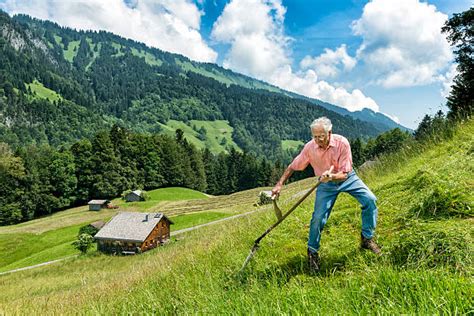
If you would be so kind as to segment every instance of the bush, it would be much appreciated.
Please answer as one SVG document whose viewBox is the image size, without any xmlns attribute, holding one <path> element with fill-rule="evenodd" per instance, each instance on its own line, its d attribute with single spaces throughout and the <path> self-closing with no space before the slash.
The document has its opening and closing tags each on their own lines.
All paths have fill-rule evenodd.
<svg viewBox="0 0 474 316">
<path fill-rule="evenodd" d="M 147 201 L 151 199 L 150 195 L 146 192 L 147 191 L 142 190 L 142 197 L 144 201 Z"/>
<path fill-rule="evenodd" d="M 82 227 L 81 227 L 79 231 L 78 236 L 83 234 L 87 234 L 93 237 L 93 236 L 100 230 L 90 225 L 86 225 Z"/>
<path fill-rule="evenodd" d="M 73 246 L 84 254 L 87 253 L 88 249 L 92 247 L 94 240 L 94 239 L 91 235 L 84 233 L 85 234 L 80 234 L 77 239 L 77 240 L 72 243 Z"/>
</svg>

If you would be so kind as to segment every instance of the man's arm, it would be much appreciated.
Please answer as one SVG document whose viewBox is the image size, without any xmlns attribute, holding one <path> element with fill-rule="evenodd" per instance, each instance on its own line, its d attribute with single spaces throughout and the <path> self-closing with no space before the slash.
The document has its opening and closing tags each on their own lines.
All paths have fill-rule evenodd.
<svg viewBox="0 0 474 316">
<path fill-rule="evenodd" d="M 289 178 L 290 178 L 294 171 L 291 167 L 291 166 L 292 165 L 288 166 L 281 177 L 272 190 L 272 198 L 276 197 L 280 194 L 282 187 L 287 180 Z"/>
</svg>

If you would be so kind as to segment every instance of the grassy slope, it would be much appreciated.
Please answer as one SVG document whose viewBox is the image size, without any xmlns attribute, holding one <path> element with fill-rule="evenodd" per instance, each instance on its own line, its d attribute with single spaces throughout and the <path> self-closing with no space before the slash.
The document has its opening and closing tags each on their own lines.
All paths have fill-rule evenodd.
<svg viewBox="0 0 474 316">
<path fill-rule="evenodd" d="M 63 51 L 65 59 L 72 63 L 74 59 L 77 54 L 77 51 L 79 47 L 80 41 L 73 41 L 69 42 L 67 50 L 65 50 Z"/>
<path fill-rule="evenodd" d="M 273 87 L 267 84 L 253 80 L 246 80 L 239 76 L 230 76 L 227 74 L 220 72 L 219 69 L 213 69 L 210 71 L 204 68 L 199 66 L 199 64 L 194 64 L 188 61 L 182 61 L 176 58 L 176 62 L 184 71 L 189 71 L 211 78 L 228 86 L 231 84 L 239 85 L 247 88 L 254 89 L 252 88 L 266 90 L 274 92 L 281 92 L 281 90 L 276 87 Z"/>
<path fill-rule="evenodd" d="M 304 144 L 302 141 L 290 140 L 282 140 L 282 149 L 285 150 L 295 150 L 300 146 Z"/>
<path fill-rule="evenodd" d="M 163 203 L 167 205 L 172 202 L 178 206 L 199 199 L 202 203 L 209 198 L 200 192 L 185 188 L 164 188 L 148 192 L 150 197 L 149 201 L 142 202 L 126 203 L 120 199 L 115 199 L 113 203 L 120 206 L 119 210 L 102 210 L 98 212 L 89 212 L 87 206 L 79 207 L 56 213 L 50 216 L 12 226 L 0 227 L 0 251 L 3 255 L 0 259 L 0 272 L 53 260 L 79 253 L 70 245 L 75 239 L 80 227 L 98 220 L 108 221 L 117 211 L 130 211 L 151 212 L 157 210 L 168 215 L 177 224 L 171 228 L 175 230 L 200 224 L 231 215 L 227 213 L 217 212 L 196 212 L 196 210 L 180 211 L 176 213 L 176 209 L 168 209 L 160 208 Z M 175 218 L 172 214 L 181 214 Z M 187 216 L 186 212 L 194 212 Z"/>
<path fill-rule="evenodd" d="M 159 66 L 163 64 L 163 62 L 159 59 L 158 59 L 152 54 L 148 52 L 146 52 L 142 50 L 138 51 L 136 48 L 132 48 L 132 54 L 138 57 L 143 58 L 144 58 L 146 63 L 152 66 Z"/>
<path fill-rule="evenodd" d="M 191 120 L 189 125 L 183 122 L 174 120 L 169 120 L 166 125 L 160 124 L 164 133 L 174 137 L 176 129 L 182 129 L 186 139 L 200 149 L 208 148 L 212 153 L 217 154 L 221 152 L 227 152 L 227 147 L 232 146 L 240 151 L 240 147 L 232 140 L 232 136 L 233 128 L 229 125 L 228 121 L 221 120 L 209 121 Z M 201 126 L 205 128 L 207 132 L 204 140 L 198 139 L 199 133 L 195 130 L 199 130 Z M 223 137 L 226 141 L 222 144 Z M 192 129 L 194 125 L 196 129 Z"/>
<path fill-rule="evenodd" d="M 60 95 L 53 90 L 47 88 L 40 82 L 35 79 L 31 84 L 27 84 L 27 87 L 29 87 L 34 95 L 32 96 L 38 98 L 47 99 L 52 102 L 61 100 L 62 98 Z"/>
<path fill-rule="evenodd" d="M 360 214 L 357 203 L 345 194 L 340 196 L 323 235 L 321 253 L 323 261 L 322 271 L 314 276 L 308 273 L 305 263 L 305 247 L 312 204 L 308 199 L 279 227 L 261 242 L 261 248 L 244 274 L 236 274 L 255 239 L 275 220 L 271 209 L 216 226 L 207 227 L 187 234 L 186 238 L 142 255 L 133 257 L 87 256 L 35 270 L 0 277 L 0 304 L 6 313 L 99 313 L 104 314 L 154 312 L 161 314 L 209 313 L 214 314 L 282 313 L 355 314 L 410 314 L 467 313 L 472 310 L 473 284 L 472 274 L 473 230 L 472 210 L 474 126 L 471 122 L 460 129 L 454 140 L 438 144 L 416 156 L 397 155 L 363 176 L 378 198 L 379 212 L 378 236 L 385 255 L 380 258 L 359 250 Z M 314 179 L 308 179 L 285 187 L 280 205 L 286 209 Z M 240 193 L 225 202 L 238 208 L 245 193 Z M 471 217 L 459 214 L 470 213 Z"/>
</svg>

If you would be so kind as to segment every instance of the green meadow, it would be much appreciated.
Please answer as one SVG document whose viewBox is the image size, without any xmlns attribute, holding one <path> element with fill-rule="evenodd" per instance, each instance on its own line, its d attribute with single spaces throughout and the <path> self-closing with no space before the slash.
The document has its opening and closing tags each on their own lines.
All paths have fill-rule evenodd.
<svg viewBox="0 0 474 316">
<path fill-rule="evenodd" d="M 259 188 L 223 197 L 184 201 L 166 201 L 161 207 L 175 206 L 175 215 L 198 209 L 223 213 L 240 213 L 254 209 L 259 211 L 247 216 L 202 228 L 185 234 L 164 246 L 137 256 L 117 257 L 92 253 L 40 268 L 0 276 L 0 314 L 212 314 L 332 314 L 379 314 L 383 315 L 402 314 L 471 314 L 473 310 L 474 285 L 472 256 L 474 249 L 473 211 L 474 125 L 472 121 L 459 125 L 452 139 L 435 141 L 430 145 L 412 145 L 402 152 L 381 158 L 376 166 L 359 174 L 378 197 L 379 215 L 377 237 L 384 254 L 379 257 L 360 249 L 360 209 L 356 201 L 348 195 L 340 195 L 322 236 L 322 267 L 320 272 L 311 274 L 306 265 L 306 244 L 314 197 L 314 193 L 260 243 L 260 249 L 244 271 L 239 271 L 255 240 L 276 220 L 271 206 L 252 207 Z M 306 179 L 285 186 L 279 201 L 281 209 L 287 210 L 316 179 Z"/>
<path fill-rule="evenodd" d="M 190 120 L 189 123 L 173 120 L 169 120 L 166 125 L 158 123 L 162 127 L 162 132 L 173 137 L 174 137 L 177 129 L 181 129 L 184 133 L 185 138 L 199 149 L 208 148 L 212 153 L 217 154 L 221 152 L 228 152 L 228 149 L 232 146 L 237 150 L 241 151 L 240 147 L 232 139 L 233 128 L 230 126 L 228 121 L 222 120 L 209 121 L 195 120 Z M 200 134 L 200 130 L 206 131 L 202 134 Z"/>
<path fill-rule="evenodd" d="M 59 94 L 55 92 L 55 91 L 45 87 L 43 84 L 35 79 L 32 83 L 26 85 L 31 91 L 33 95 L 34 98 L 47 99 L 52 102 L 61 100 L 62 98 Z"/>
<path fill-rule="evenodd" d="M 206 209 L 206 204 L 214 206 L 216 204 L 204 202 L 210 198 L 203 193 L 186 188 L 163 188 L 147 192 L 151 200 L 146 201 L 126 203 L 119 198 L 112 201 L 113 205 L 118 205 L 120 209 L 104 209 L 97 212 L 88 210 L 87 206 L 78 207 L 56 213 L 46 217 L 15 225 L 0 227 L 0 251 L 4 254 L 0 259 L 0 272 L 4 272 L 70 256 L 80 254 L 71 244 L 76 238 L 80 227 L 95 221 L 101 220 L 106 221 L 113 217 L 118 211 L 163 212 L 175 223 L 172 227 L 173 231 L 202 224 L 229 216 L 235 213 L 214 211 L 211 207 Z M 186 203 L 202 199 L 204 211 L 186 208 Z"/>
</svg>

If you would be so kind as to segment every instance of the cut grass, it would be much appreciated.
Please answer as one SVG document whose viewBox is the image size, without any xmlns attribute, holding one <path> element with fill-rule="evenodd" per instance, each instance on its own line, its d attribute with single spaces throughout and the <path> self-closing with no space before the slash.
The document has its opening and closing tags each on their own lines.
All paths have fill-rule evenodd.
<svg viewBox="0 0 474 316">
<path fill-rule="evenodd" d="M 173 221 L 172 231 L 175 231 L 191 227 L 196 226 L 210 222 L 225 218 L 231 215 L 227 213 L 213 212 L 200 212 L 196 213 L 186 214 L 170 217 L 171 221 Z"/>
<path fill-rule="evenodd" d="M 183 201 L 199 199 L 207 199 L 208 196 L 198 191 L 186 188 L 176 187 L 170 187 L 168 188 L 162 188 L 154 190 L 148 191 L 147 193 L 150 199 L 146 201 L 134 202 L 126 202 L 121 199 L 117 199 L 113 201 L 113 204 L 117 205 L 122 208 L 128 209 L 132 209 L 135 211 L 147 211 L 157 206 L 160 202 L 165 201 Z"/>
<path fill-rule="evenodd" d="M 28 233 L 16 234 L 0 234 L 0 251 L 2 255 L 0 258 L 0 272 L 41 263 L 74 254 L 78 254 L 78 252 L 71 244 L 75 239 L 79 230 L 82 225 L 76 225 L 49 231 L 39 234 Z"/>
<path fill-rule="evenodd" d="M 32 83 L 25 85 L 30 89 L 33 94 L 33 98 L 38 98 L 47 99 L 52 102 L 62 100 L 62 97 L 57 93 L 55 91 L 45 87 L 43 84 L 35 79 Z"/>
</svg>

